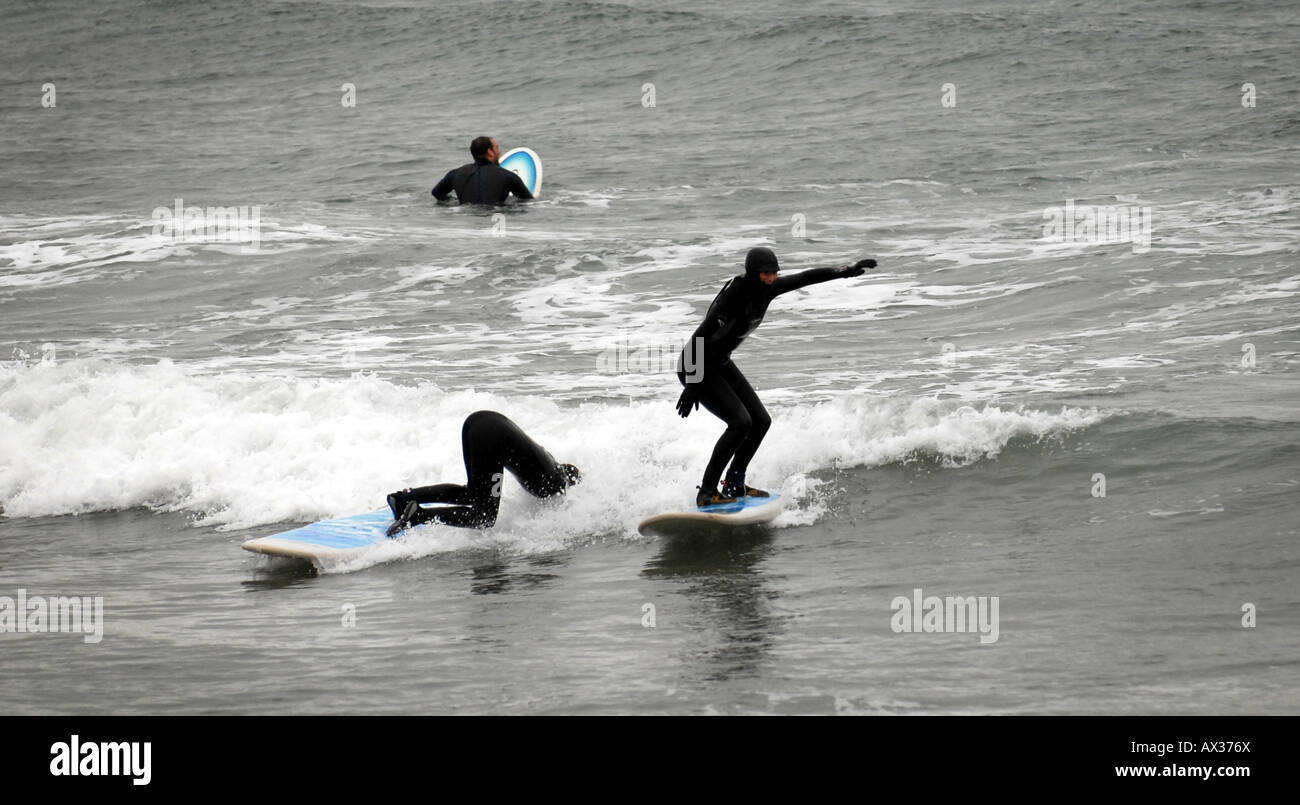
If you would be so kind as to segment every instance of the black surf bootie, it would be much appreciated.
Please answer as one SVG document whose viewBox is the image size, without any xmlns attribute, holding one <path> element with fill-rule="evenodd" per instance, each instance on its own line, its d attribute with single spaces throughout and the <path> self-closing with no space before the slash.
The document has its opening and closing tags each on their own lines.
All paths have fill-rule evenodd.
<svg viewBox="0 0 1300 805">
<path fill-rule="evenodd" d="M 757 489 L 744 485 L 744 472 L 728 471 L 722 491 L 722 496 L 734 498 L 745 497 L 771 497 L 767 491 Z"/>
<path fill-rule="evenodd" d="M 699 491 L 697 495 L 696 502 L 697 508 L 702 508 L 713 505 L 725 504 L 734 502 L 734 498 L 728 497 L 718 492 L 716 488 L 706 489 L 699 487 Z"/>
<path fill-rule="evenodd" d="M 399 518 L 405 506 L 402 502 L 404 492 L 408 494 L 411 490 L 408 488 L 389 494 L 386 499 L 387 504 L 392 512 L 395 519 Z"/>
<path fill-rule="evenodd" d="M 392 538 L 409 526 L 413 517 L 419 510 L 419 503 L 413 500 L 408 502 L 404 510 L 389 527 L 386 533 L 388 537 Z"/>
</svg>

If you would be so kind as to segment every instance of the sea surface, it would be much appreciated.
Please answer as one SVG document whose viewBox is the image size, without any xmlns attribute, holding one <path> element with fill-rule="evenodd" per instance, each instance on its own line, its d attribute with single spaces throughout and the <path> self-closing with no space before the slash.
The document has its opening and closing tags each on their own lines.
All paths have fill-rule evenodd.
<svg viewBox="0 0 1300 805">
<path fill-rule="evenodd" d="M 1294 3 L 1156 1 L 1123 8 L 1070 2 L 345 2 L 6 2 L 0 30 L 0 714 L 1299 714 L 1300 637 L 1300 11 Z M 785 273 L 875 257 L 876 270 L 782 296 L 735 358 L 774 418 L 747 480 L 788 498 L 774 527 L 680 541 L 640 537 L 640 518 L 689 504 L 722 423 L 704 411 L 678 418 L 675 355 L 718 290 L 758 244 L 776 250 Z M 499 524 L 487 532 L 427 525 L 353 560 L 319 566 L 245 553 L 242 541 L 378 507 L 394 488 L 464 479 L 458 435 L 465 416 L 478 409 L 501 410 L 585 479 L 562 500 L 537 501 L 508 479 Z M 546 180 L 538 202 L 483 209 L 435 204 L 428 191 L 481 134 L 540 153 Z M 101 635 L 18 628 L 18 598 L 102 598 Z M 996 629 L 914 630 L 903 605 L 930 597 L 972 597 L 997 608 Z M 168 221 L 231 207 L 245 228 L 191 232 Z"/>
</svg>

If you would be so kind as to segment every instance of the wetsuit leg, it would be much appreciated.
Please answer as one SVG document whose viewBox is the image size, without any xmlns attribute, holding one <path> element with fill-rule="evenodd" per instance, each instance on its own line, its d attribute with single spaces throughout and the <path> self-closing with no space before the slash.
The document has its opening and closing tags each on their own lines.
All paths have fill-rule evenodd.
<svg viewBox="0 0 1300 805">
<path fill-rule="evenodd" d="M 389 496 L 389 504 L 397 518 L 408 502 L 455 504 L 447 507 L 418 509 L 408 522 L 411 526 L 433 521 L 458 527 L 485 528 L 494 525 L 498 513 L 501 474 L 504 468 L 500 459 L 494 424 L 476 413 L 467 418 L 462 428 L 462 449 L 467 477 L 466 485 L 440 484 L 395 493 Z"/>
<path fill-rule="evenodd" d="M 433 509 L 419 509 L 408 523 L 414 525 L 435 520 L 446 524 L 468 527 L 481 527 L 477 524 L 484 520 L 489 512 L 479 504 L 468 486 L 453 484 L 438 484 L 395 492 L 388 496 L 388 502 L 396 520 L 400 516 L 409 502 L 456 504 L 452 507 Z M 490 513 L 495 520 L 495 511 Z"/>
<path fill-rule="evenodd" d="M 727 362 L 704 373 L 703 379 L 695 384 L 698 401 L 708 410 L 727 424 L 727 428 L 718 440 L 704 473 L 701 488 L 706 491 L 717 489 L 723 470 L 731 460 L 751 429 L 753 421 L 746 407 L 733 387 L 735 377 L 743 379 L 732 363 Z M 678 377 L 684 382 L 683 375 Z"/>
<path fill-rule="evenodd" d="M 411 526 L 434 522 L 457 527 L 474 528 L 490 528 L 496 523 L 497 507 L 490 505 L 481 505 L 477 506 L 464 506 L 429 508 L 419 508 L 408 521 Z"/>
<path fill-rule="evenodd" d="M 470 505 L 471 500 L 466 486 L 454 484 L 438 484 L 429 486 L 400 490 L 388 495 L 387 502 L 395 517 L 399 517 L 409 502 L 413 500 L 422 503 L 446 503 L 458 505 Z"/>
<path fill-rule="evenodd" d="M 737 472 L 742 476 L 746 473 L 748 464 L 755 454 L 771 425 L 771 418 L 750 384 L 737 367 L 733 363 L 729 367 L 735 371 L 729 379 L 730 385 L 751 420 L 751 424 L 744 438 L 736 449 L 730 468 L 730 472 Z"/>
</svg>

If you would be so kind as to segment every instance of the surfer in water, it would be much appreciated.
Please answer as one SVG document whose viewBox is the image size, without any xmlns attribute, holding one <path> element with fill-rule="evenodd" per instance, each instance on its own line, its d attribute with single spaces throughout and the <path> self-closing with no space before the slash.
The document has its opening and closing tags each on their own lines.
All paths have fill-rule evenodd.
<svg viewBox="0 0 1300 805">
<path fill-rule="evenodd" d="M 530 200 L 534 198 L 521 178 L 514 173 L 499 166 L 500 150 L 495 140 L 481 135 L 472 141 L 470 151 L 474 161 L 448 172 L 432 190 L 432 195 L 439 201 L 445 201 L 453 191 L 462 204 L 480 204 L 499 205 L 505 202 L 511 193 L 521 200 Z"/>
<path fill-rule="evenodd" d="M 731 278 L 718 294 L 679 357 L 678 377 L 684 388 L 676 408 L 683 418 L 701 405 L 728 424 L 708 461 L 696 500 L 697 507 L 730 502 L 741 496 L 768 497 L 769 493 L 744 485 L 747 467 L 770 426 L 771 419 L 748 381 L 731 360 L 731 353 L 761 324 L 770 301 L 784 293 L 832 279 L 855 277 L 876 266 L 874 259 L 863 259 L 851 265 L 812 269 L 781 278 L 777 257 L 769 247 L 755 247 L 747 253 L 744 275 Z M 727 462 L 731 462 L 721 492 L 716 488 Z"/>
<path fill-rule="evenodd" d="M 496 523 L 504 470 L 509 470 L 530 493 L 538 497 L 548 497 L 564 493 L 581 479 L 580 472 L 574 465 L 557 463 L 551 454 L 530 438 L 510 419 L 495 411 L 478 411 L 468 416 L 462 427 L 462 447 L 467 476 L 466 485 L 447 483 L 398 491 L 388 495 L 387 502 L 396 519 L 386 533 L 391 537 L 408 527 L 431 521 L 459 527 L 488 528 Z M 435 508 L 421 508 L 420 503 L 442 503 L 451 505 Z"/>
</svg>

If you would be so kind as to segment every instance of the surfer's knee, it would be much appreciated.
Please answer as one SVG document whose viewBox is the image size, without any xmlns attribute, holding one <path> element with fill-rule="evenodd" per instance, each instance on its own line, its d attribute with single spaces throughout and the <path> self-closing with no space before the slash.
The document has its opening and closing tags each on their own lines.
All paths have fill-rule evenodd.
<svg viewBox="0 0 1300 805">
<path fill-rule="evenodd" d="M 761 410 L 751 414 L 752 421 L 751 430 L 751 434 L 756 434 L 761 435 L 766 433 L 771 425 L 771 417 L 765 410 Z"/>
</svg>

